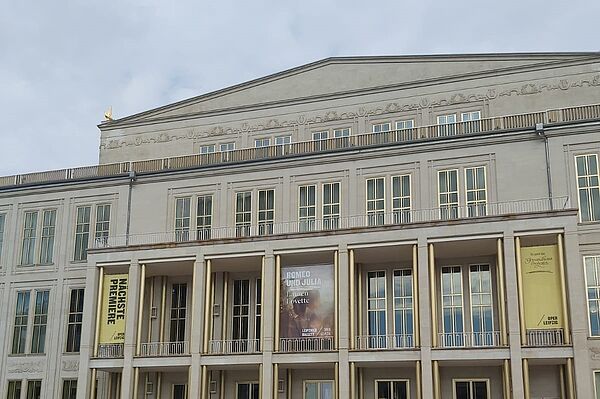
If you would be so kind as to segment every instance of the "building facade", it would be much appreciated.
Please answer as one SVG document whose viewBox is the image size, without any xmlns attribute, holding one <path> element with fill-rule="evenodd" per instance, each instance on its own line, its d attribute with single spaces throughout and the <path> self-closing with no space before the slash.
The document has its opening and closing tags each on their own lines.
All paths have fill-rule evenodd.
<svg viewBox="0 0 600 399">
<path fill-rule="evenodd" d="M 361 57 L 328 59 L 125 118 L 102 122 L 99 165 L 0 178 L 0 395 L 9 399 L 61 398 L 384 399 L 594 398 L 600 371 L 600 53 L 541 53 L 402 57 Z"/>
</svg>

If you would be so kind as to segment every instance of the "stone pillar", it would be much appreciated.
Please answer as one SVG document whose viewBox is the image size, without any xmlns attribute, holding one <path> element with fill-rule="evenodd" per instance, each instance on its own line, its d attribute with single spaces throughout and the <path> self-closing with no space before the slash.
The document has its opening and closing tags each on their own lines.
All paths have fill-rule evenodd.
<svg viewBox="0 0 600 399">
<path fill-rule="evenodd" d="M 190 344 L 191 364 L 189 372 L 188 391 L 189 398 L 196 398 L 200 397 L 201 383 L 201 359 L 202 333 L 204 330 L 205 320 L 203 319 L 204 309 L 204 293 L 207 287 L 204 287 L 205 275 L 205 266 L 204 255 L 198 252 L 193 267 L 192 292 L 191 323 L 190 338 Z"/>
<path fill-rule="evenodd" d="M 338 251 L 338 285 L 338 333 L 338 348 L 339 352 L 338 381 L 338 398 L 350 398 L 350 374 L 349 351 L 350 340 L 355 339 L 349 335 L 349 317 L 350 309 L 348 304 L 350 303 L 350 295 L 354 295 L 349 290 L 350 283 L 349 268 L 349 256 L 346 244 L 340 244 Z"/>
<path fill-rule="evenodd" d="M 136 347 L 136 338 L 137 334 L 136 330 L 137 320 L 137 314 L 140 300 L 139 296 L 140 292 L 140 280 L 141 268 L 137 259 L 132 259 L 129 269 L 129 285 L 128 292 L 126 324 L 125 335 L 123 368 L 121 386 L 121 398 L 131 398 L 133 393 L 134 376 L 133 363 L 133 359 Z"/>
<path fill-rule="evenodd" d="M 279 312 L 279 304 L 275 302 L 274 295 L 268 293 L 274 293 L 276 285 L 280 283 L 275 280 L 275 257 L 272 251 L 267 251 L 263 259 L 262 282 L 263 289 L 262 306 L 264 317 L 262 317 L 261 342 L 261 347 L 263 354 L 261 379 L 260 383 L 261 395 L 261 399 L 272 399 L 274 391 L 274 383 L 272 356 L 274 348 L 275 324 L 275 314 Z"/>
<path fill-rule="evenodd" d="M 418 277 L 418 297 L 420 331 L 421 359 L 421 393 L 423 398 L 432 398 L 434 394 L 433 385 L 433 371 L 431 357 L 432 330 L 431 319 L 432 315 L 431 308 L 429 281 L 428 245 L 426 237 L 420 237 L 418 241 L 417 255 L 418 257 L 418 268 L 419 272 Z"/>
</svg>

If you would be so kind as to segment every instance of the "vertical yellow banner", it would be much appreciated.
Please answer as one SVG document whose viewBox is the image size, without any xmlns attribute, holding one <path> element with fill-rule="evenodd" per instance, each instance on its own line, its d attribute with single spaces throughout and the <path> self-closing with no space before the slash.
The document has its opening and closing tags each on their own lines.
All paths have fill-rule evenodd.
<svg viewBox="0 0 600 399">
<path fill-rule="evenodd" d="M 551 329 L 562 328 L 564 323 L 561 305 L 561 287 L 558 257 L 558 249 L 556 245 L 521 247 L 521 253 L 523 292 L 523 304 L 525 320 L 526 329 Z"/>
<path fill-rule="evenodd" d="M 99 343 L 103 344 L 118 343 L 124 343 L 125 337 L 126 311 L 128 288 L 128 274 L 114 274 L 104 276 L 100 325 L 100 332 Z"/>
</svg>

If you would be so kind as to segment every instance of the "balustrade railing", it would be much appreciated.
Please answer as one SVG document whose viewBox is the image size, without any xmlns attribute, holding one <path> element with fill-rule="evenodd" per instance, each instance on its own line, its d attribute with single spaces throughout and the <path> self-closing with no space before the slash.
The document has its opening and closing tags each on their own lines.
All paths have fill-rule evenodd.
<svg viewBox="0 0 600 399">
<path fill-rule="evenodd" d="M 333 337 L 306 337 L 304 338 L 280 338 L 279 352 L 316 352 L 331 351 L 335 350 Z"/>
<path fill-rule="evenodd" d="M 569 209 L 569 197 L 555 197 L 553 198 L 534 199 L 428 209 L 418 210 L 402 210 L 389 213 L 381 212 L 374 212 L 364 215 L 341 217 L 329 217 L 325 219 L 305 219 L 297 221 L 272 223 L 267 230 L 261 225 L 247 225 L 242 231 L 239 226 L 234 226 L 210 228 L 205 227 L 198 231 L 185 230 L 104 237 L 97 239 L 92 243 L 91 247 L 96 249 L 136 245 L 150 245 L 164 243 L 176 243 L 274 235 L 280 235 L 349 229 L 386 226 L 414 223 L 433 222 L 466 219 L 478 217 L 510 215 Z"/>
<path fill-rule="evenodd" d="M 123 348 L 124 348 L 123 344 L 99 344 L 98 349 L 97 358 L 123 358 Z"/>
<path fill-rule="evenodd" d="M 158 342 L 142 343 L 140 349 L 140 356 L 145 357 L 177 356 L 185 355 L 189 355 L 188 342 L 186 341 L 180 341 L 178 342 Z"/>
<path fill-rule="evenodd" d="M 356 350 L 387 350 L 410 349 L 415 347 L 413 336 L 412 334 L 393 334 L 391 335 L 376 335 L 360 336 L 356 337 Z"/>
<path fill-rule="evenodd" d="M 208 354 L 233 354 L 256 353 L 260 352 L 260 339 L 244 339 L 242 340 L 209 340 Z"/>
<path fill-rule="evenodd" d="M 58 170 L 37 172 L 19 175 L 0 177 L 0 187 L 108 176 L 125 175 L 132 171 L 138 173 L 178 170 L 205 166 L 302 155 L 351 148 L 358 148 L 397 143 L 462 136 L 509 129 L 524 129 L 533 128 L 540 123 L 553 123 L 591 120 L 600 118 L 600 104 L 593 104 L 536 112 L 494 117 L 472 121 L 447 124 L 423 126 L 405 129 L 373 133 L 367 133 L 315 141 L 307 141 L 257 148 L 246 148 L 229 151 L 117 163 Z"/>
<path fill-rule="evenodd" d="M 453 333 L 438 333 L 438 347 L 443 348 L 454 348 L 459 347 L 467 348 L 490 347 L 500 347 L 500 331 L 488 331 L 486 332 L 475 332 Z"/>
<path fill-rule="evenodd" d="M 540 330 L 528 329 L 526 332 L 527 346 L 536 347 L 544 347 L 561 346 L 565 345 L 564 334 L 564 329 L 556 329 Z"/>
</svg>

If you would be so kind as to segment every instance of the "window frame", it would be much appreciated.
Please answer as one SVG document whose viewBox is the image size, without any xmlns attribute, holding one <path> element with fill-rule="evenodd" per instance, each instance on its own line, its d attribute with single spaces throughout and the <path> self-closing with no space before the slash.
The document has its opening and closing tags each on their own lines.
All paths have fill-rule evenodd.
<svg viewBox="0 0 600 399">
<path fill-rule="evenodd" d="M 485 399 L 491 399 L 490 378 L 452 378 L 452 398 L 457 399 L 456 392 L 456 382 L 468 382 L 470 386 L 471 398 L 468 399 L 475 399 L 472 397 L 473 387 L 473 382 L 485 382 L 486 384 L 487 394 L 486 392 L 487 398 Z"/>
<path fill-rule="evenodd" d="M 20 399 L 21 396 L 23 392 L 23 385 L 22 380 L 7 379 L 7 385 L 6 398 L 9 399 Z M 13 390 L 11 392 L 11 386 L 13 386 Z"/>
<path fill-rule="evenodd" d="M 395 174 L 391 176 L 390 181 L 391 209 L 394 224 L 403 224 L 412 222 L 412 211 L 413 201 L 412 194 L 413 190 L 412 183 L 412 173 L 405 173 L 403 174 Z M 408 177 L 408 189 L 409 191 L 408 196 L 404 195 L 398 196 L 399 197 L 394 196 L 394 182 L 397 178 L 399 181 L 399 186 L 402 193 L 402 178 Z M 402 204 L 402 200 L 408 197 L 409 206 L 407 210 L 402 206 L 397 208 L 393 206 L 396 199 Z M 406 221 L 404 215 L 407 215 Z"/>
<path fill-rule="evenodd" d="M 45 207 L 37 209 L 28 209 L 23 212 L 23 216 L 20 234 L 19 259 L 18 267 L 50 266 L 55 264 L 57 227 L 58 215 L 58 208 L 54 207 Z M 33 225 L 33 236 L 26 238 L 33 241 L 32 247 L 31 262 L 24 263 L 24 250 L 26 223 L 28 213 L 36 215 L 35 227 Z M 44 239 L 48 239 L 52 242 L 45 253 L 43 246 Z M 45 224 L 47 214 L 53 214 L 53 224 Z M 50 259 L 47 261 L 42 259 L 43 253 L 50 254 Z M 46 229 L 50 229 L 53 234 L 44 234 Z M 1 213 L 4 215 L 6 224 L 6 213 Z M 0 250 L 0 258 L 2 254 Z"/>
<path fill-rule="evenodd" d="M 415 311 L 415 293 L 413 269 L 408 267 L 396 267 L 392 269 L 391 278 L 392 290 L 392 310 L 393 332 L 395 336 L 396 344 L 398 342 L 398 335 L 403 335 L 405 340 L 408 338 L 410 339 L 410 345 L 394 345 L 397 347 L 414 347 L 416 326 Z M 396 287 L 395 282 L 396 272 L 404 273 L 408 272 L 411 290 L 410 300 L 411 298 L 411 307 L 396 308 L 396 298 L 406 300 L 407 296 L 396 296 Z M 409 309 L 411 313 L 412 325 L 411 327 L 412 331 L 410 334 L 405 333 L 398 333 L 398 327 L 396 321 L 396 310 L 403 312 L 403 318 L 406 318 L 405 313 Z M 405 275 L 401 276 L 405 278 Z"/>
<path fill-rule="evenodd" d="M 592 152 L 590 153 L 582 153 L 574 156 L 576 192 L 577 201 L 578 205 L 578 218 L 580 223 L 595 223 L 600 221 L 600 216 L 597 220 L 593 218 L 594 209 L 592 205 L 591 196 L 591 190 L 594 188 L 598 188 L 600 191 L 600 166 L 598 163 L 599 157 L 597 153 Z M 587 162 L 588 157 L 594 157 L 596 162 L 596 174 L 587 174 L 580 177 L 578 170 L 577 159 L 585 156 L 586 162 L 586 169 L 588 161 Z M 583 220 L 583 214 L 581 211 L 581 201 L 580 192 L 583 190 L 587 191 L 590 199 L 588 210 L 590 216 L 590 220 Z M 588 180 L 595 175 L 599 185 L 595 186 L 588 186 L 582 189 L 580 186 L 579 181 L 580 178 L 584 178 Z"/>
<path fill-rule="evenodd" d="M 488 192 L 488 188 L 487 169 L 485 165 L 480 165 L 476 166 L 468 166 L 464 167 L 464 192 L 465 210 L 467 218 L 474 217 L 487 216 L 488 200 L 489 197 Z M 467 174 L 469 170 L 473 170 L 475 174 L 477 169 L 483 169 L 484 185 L 483 189 L 479 188 L 470 190 L 468 188 L 468 183 Z M 468 200 L 468 196 L 469 192 L 479 192 L 483 191 L 485 196 L 485 200 L 483 202 L 479 200 L 471 201 Z M 473 215 L 470 214 L 471 210 L 469 207 L 471 205 L 475 207 L 475 214 Z M 479 206 L 483 205 L 484 214 L 480 214 Z M 476 174 L 473 180 L 477 183 L 477 180 Z M 459 210 L 460 208 L 460 191 L 459 193 Z M 461 183 L 457 181 L 457 187 Z M 458 216 L 460 218 L 460 211 Z"/>
<path fill-rule="evenodd" d="M 317 184 L 302 184 L 298 186 L 298 202 L 297 207 L 298 223 L 299 231 L 301 232 L 316 231 L 316 221 L 318 218 L 318 199 Z M 314 195 L 314 203 L 310 205 L 301 206 L 302 190 L 304 188 L 306 188 L 306 203 L 309 204 L 310 196 L 310 189 L 312 188 Z M 310 210 L 312 207 L 313 211 L 313 217 L 307 216 L 303 217 L 301 214 L 302 209 Z M 306 225 L 306 229 L 301 227 Z"/>
<path fill-rule="evenodd" d="M 470 320 L 470 329 L 472 337 L 471 347 L 485 347 L 496 346 L 495 337 L 495 332 L 496 324 L 495 320 L 494 301 L 496 292 L 494 290 L 494 275 L 492 265 L 488 263 L 476 263 L 468 265 L 469 302 Z M 476 293 L 481 296 L 482 294 L 489 295 L 490 299 L 491 319 L 492 326 L 490 331 L 482 331 L 479 333 L 484 334 L 488 333 L 492 334 L 492 340 L 491 345 L 485 336 L 479 339 L 487 343 L 481 344 L 482 343 L 476 344 L 477 338 L 475 337 L 474 324 L 474 314 L 473 293 L 473 288 L 472 273 L 471 268 L 475 266 L 479 267 L 483 266 L 487 266 L 489 270 L 490 280 L 490 293 Z M 485 306 L 479 305 L 475 305 L 479 308 L 483 308 Z M 463 294 L 463 309 L 464 307 L 464 292 Z M 463 322 L 464 320 L 464 313 L 463 315 Z"/>
<path fill-rule="evenodd" d="M 306 388 L 307 384 L 318 384 L 319 387 L 318 394 L 319 397 L 316 399 L 322 399 L 321 396 L 320 388 L 322 383 L 331 383 L 332 387 L 333 396 L 335 397 L 337 389 L 336 388 L 335 384 L 335 380 L 321 379 L 306 379 L 308 380 L 303 380 L 303 384 L 302 399 L 306 399 Z"/>
<path fill-rule="evenodd" d="M 190 316 L 190 288 L 187 281 L 171 281 L 169 284 L 168 320 L 169 324 L 169 328 L 168 332 L 169 342 L 185 342 L 189 340 L 188 332 L 189 326 L 188 319 Z M 174 307 L 173 298 L 174 290 L 176 286 L 178 287 L 183 286 L 185 289 L 185 295 L 183 298 L 185 301 L 185 306 Z M 178 335 L 174 340 L 173 335 L 173 322 L 177 322 L 176 333 L 183 331 L 183 339 L 180 340 Z M 183 318 L 179 316 L 182 309 L 186 315 Z M 178 316 L 174 318 L 173 313 L 174 311 L 178 312 Z M 181 292 L 178 290 L 178 301 L 181 296 Z M 179 301 L 176 305 L 180 305 Z M 181 324 L 183 324 L 183 328 L 181 328 Z"/>
<path fill-rule="evenodd" d="M 460 337 L 461 345 L 456 345 L 455 338 L 452 338 L 453 344 L 449 345 L 444 344 L 444 347 L 448 347 L 452 348 L 457 347 L 461 348 L 466 347 L 464 340 L 465 328 L 465 314 L 464 307 L 465 309 L 464 298 L 465 293 L 464 286 L 463 264 L 458 265 L 445 265 L 440 267 L 440 311 L 443 340 L 446 338 L 446 334 L 454 334 L 455 337 L 458 334 L 464 334 Z M 444 294 L 443 283 L 443 268 L 459 268 L 460 282 L 460 297 L 461 295 L 460 305 L 462 324 L 462 331 L 460 332 L 452 331 L 447 333 L 444 321 L 444 295 L 454 296 L 457 294 L 452 291 L 450 294 Z M 453 313 L 452 323 L 453 327 L 457 327 L 454 321 L 454 315 Z M 453 304 L 450 309 L 457 308 Z"/>
<path fill-rule="evenodd" d="M 12 331 L 10 348 L 10 352 L 6 353 L 9 355 L 22 355 L 27 354 L 30 347 L 30 331 L 29 327 L 31 315 L 31 305 L 32 307 L 31 294 L 32 290 L 16 290 L 15 292 L 16 296 L 13 309 L 14 307 L 12 322 Z M 27 305 L 22 307 L 24 313 L 18 315 L 19 295 L 22 294 L 26 297 Z M 19 335 L 18 350 L 15 352 L 15 343 L 17 328 L 19 328 Z M 20 319 L 17 325 L 17 317 L 21 318 Z M 22 322 L 23 318 L 25 322 Z M 23 328 L 25 332 L 22 332 Z"/>
<path fill-rule="evenodd" d="M 267 148 L 271 146 L 271 137 L 262 137 L 260 138 L 255 138 L 254 141 L 254 148 L 258 149 L 259 148 Z M 262 145 L 257 145 L 260 143 Z M 268 143 L 265 145 L 263 144 Z"/>
<path fill-rule="evenodd" d="M 254 190 L 250 190 L 246 189 L 246 190 L 235 191 L 234 194 L 233 218 L 236 237 L 246 237 L 251 236 L 252 222 L 253 204 Z M 247 210 L 245 207 L 245 198 L 243 199 L 244 203 L 244 208 L 242 211 L 238 211 L 238 196 L 248 194 L 249 194 L 249 207 Z M 242 216 L 242 221 L 238 223 L 238 214 Z M 246 217 L 244 216 L 248 216 L 248 220 L 246 221 Z"/>
<path fill-rule="evenodd" d="M 275 188 L 265 188 L 257 190 L 257 223 L 258 235 L 271 235 L 274 233 L 275 215 L 276 203 Z M 264 195 L 265 208 L 261 208 L 261 195 Z M 269 196 L 272 195 L 272 207 L 269 209 Z M 271 214 L 271 218 L 267 217 Z M 252 207 L 252 202 L 250 206 Z"/>
<path fill-rule="evenodd" d="M 66 378 L 61 381 L 63 381 L 61 393 L 61 399 L 71 399 L 73 395 L 73 390 L 74 388 L 75 399 L 76 399 L 77 393 L 77 385 L 78 379 L 76 378 L 74 379 L 70 378 Z M 74 387 L 73 385 L 74 382 Z"/>
<path fill-rule="evenodd" d="M 439 211 L 439 216 L 440 220 L 452 220 L 461 218 L 460 205 L 460 183 L 459 179 L 460 177 L 459 168 L 449 168 L 437 170 L 437 177 L 436 181 L 437 187 L 437 203 Z M 456 202 L 447 202 L 445 209 L 448 214 L 446 217 L 442 217 L 443 212 L 441 200 L 441 186 L 440 175 L 443 173 L 448 173 L 451 172 L 456 172 L 456 191 L 450 191 L 450 186 L 448 183 L 448 190 L 444 194 L 448 196 L 452 193 L 456 192 Z M 456 215 L 454 218 L 450 214 L 450 210 L 455 206 L 456 208 Z M 449 182 L 448 178 L 446 178 L 446 182 Z"/>
<path fill-rule="evenodd" d="M 239 385 L 248 385 L 250 390 L 249 389 L 250 396 L 252 396 L 251 391 L 252 387 L 256 385 L 257 387 L 258 385 L 259 393 L 259 397 L 261 396 L 260 389 L 260 382 L 258 381 L 236 381 L 235 392 L 235 399 L 240 399 L 238 395 L 239 389 Z M 245 399 L 246 398 L 241 398 L 241 399 Z"/>
<path fill-rule="evenodd" d="M 217 152 L 216 149 L 217 149 L 216 144 L 212 143 L 214 144 L 204 144 L 200 145 L 199 154 L 202 155 L 212 154 Z"/>
<path fill-rule="evenodd" d="M 388 288 L 387 269 L 375 269 L 373 270 L 367 270 L 365 275 L 366 279 L 365 286 L 366 290 L 365 294 L 366 304 L 365 308 L 367 312 L 366 317 L 366 334 L 369 340 L 368 345 L 370 348 L 373 342 L 371 338 L 387 337 L 389 329 L 388 298 Z M 383 309 L 384 315 L 383 319 L 385 322 L 385 330 L 383 334 L 379 330 L 379 326 L 376 324 L 378 334 L 371 334 L 370 329 L 370 320 L 369 313 L 373 311 L 369 309 L 369 304 L 370 300 L 379 301 L 383 298 L 379 297 L 375 297 L 371 298 L 369 295 L 370 279 L 369 275 L 373 273 L 383 273 L 383 280 L 384 294 L 383 296 L 384 304 L 383 308 L 377 308 L 372 312 L 381 312 Z M 379 339 L 375 339 L 375 348 L 379 347 Z M 379 276 L 375 276 L 375 278 L 382 278 Z"/>
<path fill-rule="evenodd" d="M 342 210 L 341 206 L 342 202 L 342 198 L 341 181 L 333 181 L 331 182 L 323 182 L 321 185 L 321 217 L 323 225 L 323 229 L 330 230 L 339 228 L 339 223 L 342 216 Z M 330 186 L 330 195 L 333 199 L 333 187 L 337 184 L 337 202 L 325 203 L 325 186 Z M 333 213 L 325 214 L 325 206 L 333 207 L 337 206 L 338 211 L 337 214 Z M 316 196 L 314 200 L 317 200 Z"/>
<path fill-rule="evenodd" d="M 98 219 L 97 218 L 98 208 L 108 206 L 109 220 L 101 222 L 108 225 L 108 230 L 102 230 L 102 232 L 108 232 L 108 234 L 102 237 L 103 241 L 108 239 L 110 237 L 113 230 L 113 212 L 114 206 L 113 202 L 107 201 L 99 201 L 95 202 L 84 202 L 74 205 L 73 222 L 72 226 L 74 226 L 73 233 L 73 245 L 70 257 L 70 263 L 82 263 L 87 262 L 87 251 L 97 242 L 96 233 Z M 83 259 L 77 259 L 77 238 L 78 234 L 85 234 L 77 232 L 78 218 L 78 209 L 87 207 L 91 208 L 90 209 L 87 236 L 87 246 L 82 251 Z"/>
<path fill-rule="evenodd" d="M 365 211 L 367 226 L 380 226 L 385 225 L 385 218 L 387 206 L 386 195 L 386 176 L 377 176 L 375 177 L 367 177 L 365 180 Z M 373 211 L 369 211 L 369 203 L 371 202 L 376 204 L 380 201 L 383 201 L 383 205 L 382 209 L 374 209 Z M 369 181 L 375 181 L 374 190 L 374 199 L 369 200 Z M 377 197 L 377 180 L 383 180 L 382 188 L 383 186 L 383 192 L 381 197 Z M 371 216 L 375 217 L 375 223 L 371 223 Z"/>
<path fill-rule="evenodd" d="M 0 268 L 2 265 L 3 254 L 4 244 L 4 235 L 6 230 L 7 212 L 4 212 L 0 211 Z"/>
<path fill-rule="evenodd" d="M 410 383 L 410 379 L 394 379 L 380 378 L 376 378 L 374 381 L 374 394 L 375 394 L 374 398 L 379 398 L 378 393 L 378 383 L 382 382 L 387 383 L 400 382 L 404 382 L 406 385 L 406 390 L 407 394 L 406 399 L 410 399 L 411 397 Z M 392 397 L 393 399 L 393 394 Z"/>
<path fill-rule="evenodd" d="M 586 297 L 587 322 L 588 326 L 588 336 L 592 338 L 600 337 L 600 255 L 585 255 L 583 257 L 584 277 Z M 588 290 L 592 287 L 598 292 L 598 299 L 593 300 L 597 302 L 598 308 L 598 323 L 599 327 L 597 336 L 593 334 L 592 327 L 590 309 L 590 302 Z M 598 277 L 598 285 L 590 286 L 589 283 L 586 260 L 591 258 L 595 260 L 595 271 Z"/>
<path fill-rule="evenodd" d="M 29 347 L 30 349 L 29 354 L 43 355 L 46 354 L 46 346 L 50 306 L 50 289 L 35 289 L 35 301 L 33 306 L 31 335 L 31 339 Z M 46 295 L 46 299 L 42 298 L 41 307 L 43 311 L 45 306 L 45 313 L 37 313 L 39 295 Z M 36 319 L 41 319 L 42 321 L 36 323 Z M 43 332 L 43 338 L 39 338 L 41 337 Z M 37 335 L 37 342 L 35 339 Z M 34 349 L 34 344 L 35 346 L 35 352 Z"/>
<path fill-rule="evenodd" d="M 224 153 L 234 151 L 236 148 L 235 141 L 233 142 L 229 142 L 219 143 L 219 151 L 217 152 Z M 225 146 L 225 150 L 224 148 Z"/>
<path fill-rule="evenodd" d="M 65 334 L 65 338 L 64 353 L 79 353 L 80 351 L 81 338 L 83 323 L 83 309 L 85 298 L 85 287 L 70 287 L 69 290 L 67 310 L 67 322 L 66 324 L 67 330 Z M 79 325 L 79 342 L 79 346 L 78 350 L 69 350 L 70 327 L 72 326 L 77 327 L 75 326 Z M 81 311 L 71 311 L 72 295 L 76 292 L 82 291 L 81 296 Z M 72 314 L 74 316 L 79 316 L 81 321 L 72 322 L 71 319 Z"/>
<path fill-rule="evenodd" d="M 26 398 L 29 399 L 34 399 L 41 398 L 42 394 L 42 380 L 40 379 L 28 379 L 27 381 L 27 385 Z M 38 387 L 39 383 L 39 387 L 40 395 L 38 396 L 35 395 L 35 391 Z M 30 387 L 33 387 L 34 391 L 34 392 L 30 394 Z"/>
</svg>

